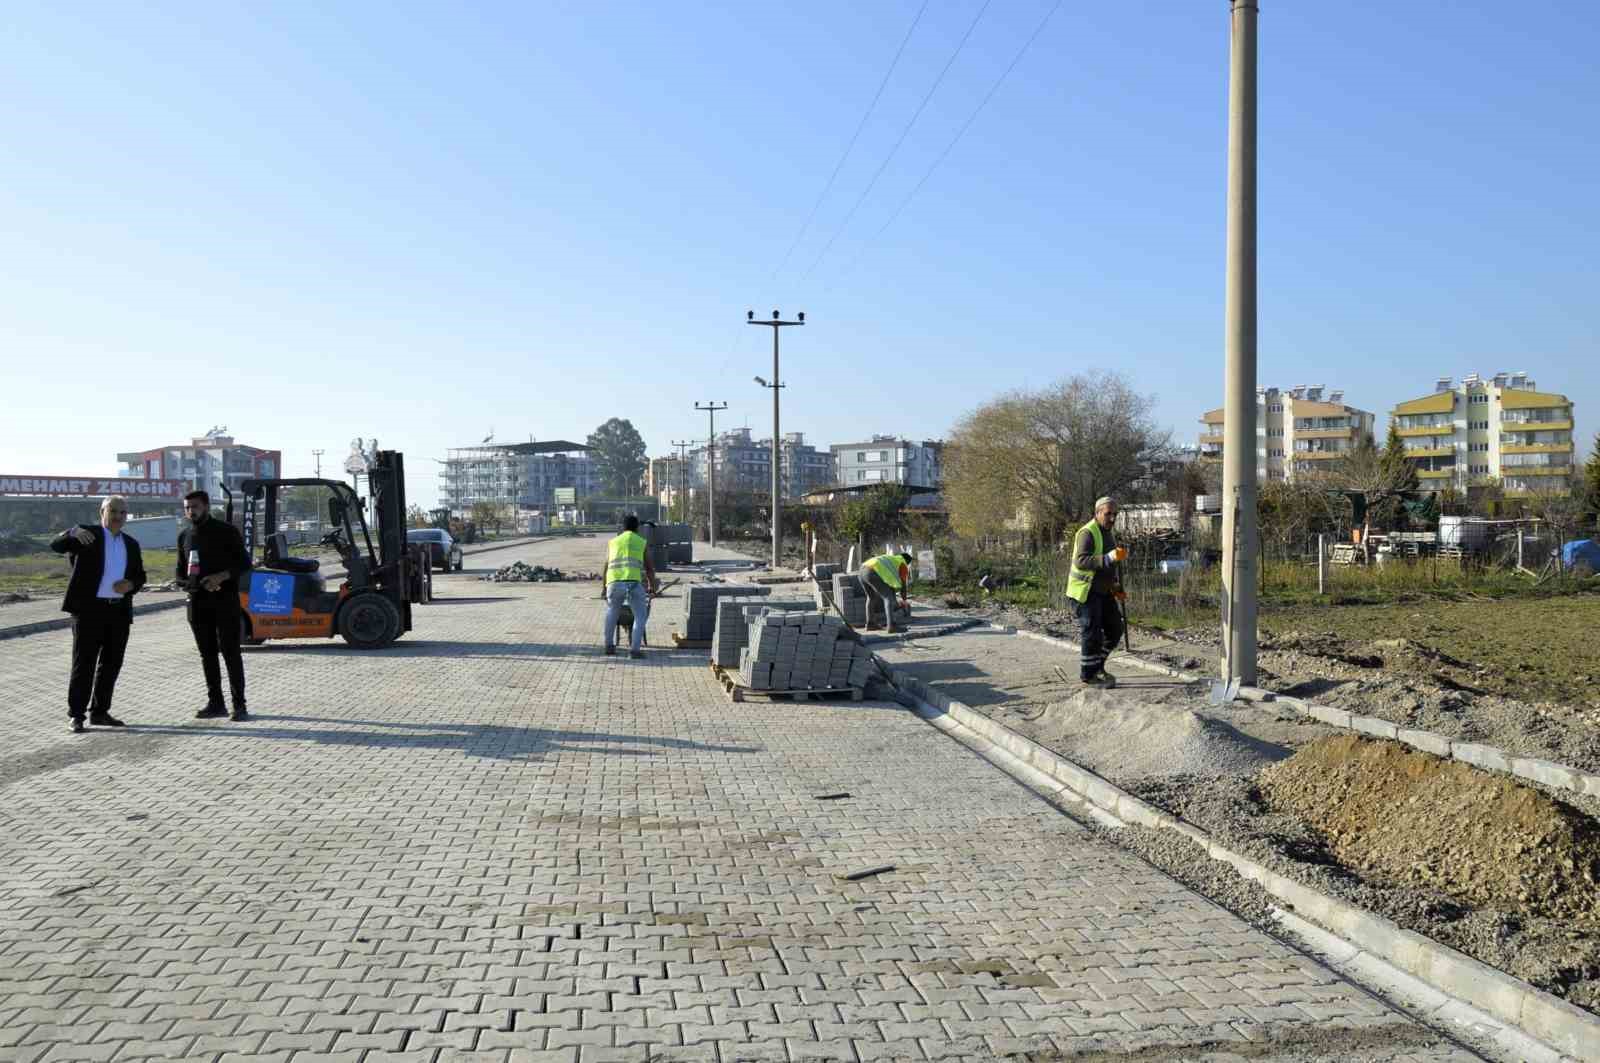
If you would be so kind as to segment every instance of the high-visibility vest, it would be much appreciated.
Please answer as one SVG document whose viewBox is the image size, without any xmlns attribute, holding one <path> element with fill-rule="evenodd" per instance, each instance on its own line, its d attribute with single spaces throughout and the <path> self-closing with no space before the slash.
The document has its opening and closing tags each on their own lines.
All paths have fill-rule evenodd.
<svg viewBox="0 0 1600 1063">
<path fill-rule="evenodd" d="M 1072 565 L 1066 594 L 1069 598 L 1080 603 L 1087 602 L 1094 575 L 1094 570 L 1080 569 L 1077 565 L 1077 537 L 1086 530 L 1091 532 L 1094 541 L 1096 554 L 1102 556 L 1106 552 L 1101 528 L 1098 522 L 1091 519 L 1074 536 L 1072 548 Z"/>
<path fill-rule="evenodd" d="M 872 557 L 867 563 L 893 590 L 900 590 L 902 586 L 899 576 L 899 568 L 904 562 L 900 555 L 889 554 Z"/>
<path fill-rule="evenodd" d="M 607 586 L 614 582 L 641 582 L 644 577 L 644 562 L 647 544 L 644 538 L 632 531 L 624 531 L 609 541 L 607 567 L 605 581 Z"/>
</svg>

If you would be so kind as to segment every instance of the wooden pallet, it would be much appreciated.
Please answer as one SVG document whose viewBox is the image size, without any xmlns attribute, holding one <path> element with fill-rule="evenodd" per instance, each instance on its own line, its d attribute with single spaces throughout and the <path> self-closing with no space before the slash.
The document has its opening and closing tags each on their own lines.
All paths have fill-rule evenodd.
<svg viewBox="0 0 1600 1063">
<path fill-rule="evenodd" d="M 710 649 L 712 642 L 708 639 L 690 639 L 674 631 L 671 636 L 675 646 L 680 649 Z"/>
<path fill-rule="evenodd" d="M 711 668 L 731 702 L 742 702 L 750 699 L 804 701 L 815 699 L 847 698 L 852 701 L 862 701 L 865 692 L 860 688 L 850 687 L 834 689 L 760 690 L 744 686 L 737 682 L 733 673 L 713 663 Z"/>
</svg>

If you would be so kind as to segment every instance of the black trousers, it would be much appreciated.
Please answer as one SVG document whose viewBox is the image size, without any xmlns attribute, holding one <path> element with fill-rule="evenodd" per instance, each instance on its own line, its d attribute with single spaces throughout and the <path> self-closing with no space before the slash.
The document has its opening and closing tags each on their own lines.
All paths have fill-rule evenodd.
<svg viewBox="0 0 1600 1063">
<path fill-rule="evenodd" d="M 1081 647 L 1080 676 L 1086 680 L 1103 671 L 1108 654 L 1121 639 L 1123 626 L 1117 602 L 1110 594 L 1091 592 L 1086 601 L 1076 605 Z"/>
<path fill-rule="evenodd" d="M 226 668 L 233 701 L 236 706 L 245 703 L 245 678 L 240 646 L 241 615 L 236 595 L 224 592 L 219 594 L 193 595 L 188 606 L 188 620 L 201 658 L 208 694 L 208 703 L 219 705 L 224 703 L 218 659 L 219 650 Z"/>
<path fill-rule="evenodd" d="M 98 601 L 74 616 L 72 623 L 72 655 L 68 697 L 70 718 L 81 719 L 88 713 L 95 715 L 109 714 L 115 685 L 123 662 L 131 625 L 131 612 L 120 604 L 114 605 Z"/>
</svg>

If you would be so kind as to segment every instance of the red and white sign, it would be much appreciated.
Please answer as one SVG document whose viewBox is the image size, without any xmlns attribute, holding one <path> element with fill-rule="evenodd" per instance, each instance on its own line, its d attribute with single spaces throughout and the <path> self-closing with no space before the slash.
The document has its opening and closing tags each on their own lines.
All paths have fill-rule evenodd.
<svg viewBox="0 0 1600 1063">
<path fill-rule="evenodd" d="M 120 495 L 133 499 L 163 499 L 180 500 L 189 490 L 188 480 L 161 479 L 73 477 L 0 475 L 0 496 L 37 496 L 79 498 L 91 498 Z"/>
</svg>

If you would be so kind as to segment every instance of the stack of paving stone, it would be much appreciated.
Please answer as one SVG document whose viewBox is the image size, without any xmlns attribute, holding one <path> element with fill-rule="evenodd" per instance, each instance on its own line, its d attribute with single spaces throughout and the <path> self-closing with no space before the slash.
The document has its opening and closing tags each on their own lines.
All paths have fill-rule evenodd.
<svg viewBox="0 0 1600 1063">
<path fill-rule="evenodd" d="M 832 600 L 847 622 L 855 627 L 865 626 L 868 621 L 868 607 L 870 595 L 863 586 L 858 576 L 852 573 L 836 572 L 832 577 Z"/>
<path fill-rule="evenodd" d="M 672 564 L 689 564 L 693 562 L 693 530 L 690 524 L 663 524 L 658 527 L 659 538 L 658 542 L 666 546 L 668 562 Z"/>
<path fill-rule="evenodd" d="M 840 690 L 865 687 L 872 673 L 871 654 L 837 618 L 811 612 L 768 611 L 749 624 L 749 644 L 740 652 L 739 677 L 741 684 L 753 690 Z"/>
<path fill-rule="evenodd" d="M 770 610 L 792 611 L 811 610 L 812 602 L 808 599 L 784 598 L 748 598 L 731 596 L 721 598 L 716 602 L 717 616 L 710 654 L 712 662 L 724 668 L 735 669 L 740 666 L 740 652 L 749 643 L 749 626 L 757 617 Z"/>
<path fill-rule="evenodd" d="M 842 569 L 842 565 L 827 563 L 818 563 L 812 566 L 812 572 L 815 583 L 815 600 L 819 611 L 827 612 L 833 599 L 833 576 Z"/>
<path fill-rule="evenodd" d="M 770 596 L 771 587 L 747 584 L 718 583 L 689 585 L 685 590 L 683 597 L 684 606 L 682 637 L 694 641 L 709 641 L 714 637 L 718 615 L 717 603 L 720 598 L 727 597 L 762 598 Z"/>
</svg>

